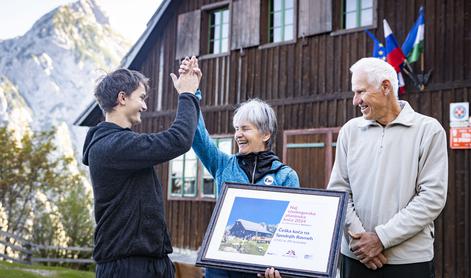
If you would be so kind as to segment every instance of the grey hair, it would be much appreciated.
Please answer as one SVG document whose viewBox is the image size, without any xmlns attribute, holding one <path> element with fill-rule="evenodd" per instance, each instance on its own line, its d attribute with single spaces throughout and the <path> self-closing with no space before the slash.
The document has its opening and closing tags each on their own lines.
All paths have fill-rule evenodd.
<svg viewBox="0 0 471 278">
<path fill-rule="evenodd" d="M 396 72 L 394 68 L 390 64 L 383 60 L 377 58 L 370 57 L 366 58 L 363 58 L 359 60 L 350 67 L 350 71 L 353 73 L 357 73 L 360 72 L 366 74 L 368 82 L 374 86 L 379 89 L 383 81 L 386 80 L 390 81 L 394 94 L 397 99 L 398 93 L 398 77 Z"/>
<path fill-rule="evenodd" d="M 240 105 L 235 111 L 233 118 L 233 125 L 234 127 L 242 122 L 248 122 L 255 125 L 257 129 L 263 133 L 270 133 L 270 138 L 268 142 L 268 147 L 271 148 L 277 128 L 277 120 L 276 115 L 272 107 L 267 103 L 257 98 L 254 98 L 240 104 Z"/>
</svg>

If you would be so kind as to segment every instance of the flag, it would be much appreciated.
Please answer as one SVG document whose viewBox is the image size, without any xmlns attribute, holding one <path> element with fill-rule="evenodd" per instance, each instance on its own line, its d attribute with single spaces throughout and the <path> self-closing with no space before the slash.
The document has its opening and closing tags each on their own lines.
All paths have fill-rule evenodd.
<svg viewBox="0 0 471 278">
<path fill-rule="evenodd" d="M 374 46 L 372 56 L 375 58 L 381 59 L 385 61 L 387 60 L 386 54 L 386 50 L 384 46 L 372 33 L 367 30 L 364 31 L 370 36 L 370 37 L 374 42 Z M 399 93 L 401 94 L 405 93 L 405 84 L 401 72 L 398 73 Z M 395 92 L 397 98 L 397 92 Z"/>
<path fill-rule="evenodd" d="M 403 77 L 401 73 L 401 69 L 406 59 L 404 54 L 403 54 L 402 50 L 399 46 L 395 37 L 394 36 L 390 27 L 385 18 L 383 22 L 385 41 L 386 43 L 386 48 L 387 62 L 392 65 L 398 74 L 399 94 L 405 94 L 405 85 Z"/>
<path fill-rule="evenodd" d="M 370 36 L 370 38 L 373 40 L 374 44 L 373 50 L 372 57 L 378 58 L 383 60 L 386 61 L 386 51 L 384 45 L 380 42 L 378 40 L 372 33 L 367 30 L 364 31 Z"/>
<path fill-rule="evenodd" d="M 410 63 L 416 62 L 419 58 L 421 53 L 423 52 L 424 36 L 424 8 L 420 7 L 419 11 L 419 15 L 415 23 L 410 31 L 407 36 L 402 46 L 402 50 L 408 61 Z"/>
<path fill-rule="evenodd" d="M 395 68 L 396 72 L 400 72 L 401 71 L 401 67 L 406 58 L 398 44 L 396 39 L 393 34 L 389 25 L 386 20 L 385 18 L 383 21 L 385 41 L 386 43 L 386 48 L 387 62 L 393 66 Z"/>
<path fill-rule="evenodd" d="M 397 92 L 401 95 L 405 93 L 405 84 L 404 79 L 402 75 L 402 72 L 399 72 L 398 75 L 398 88 L 399 92 Z M 396 97 L 398 97 L 397 94 Z"/>
</svg>

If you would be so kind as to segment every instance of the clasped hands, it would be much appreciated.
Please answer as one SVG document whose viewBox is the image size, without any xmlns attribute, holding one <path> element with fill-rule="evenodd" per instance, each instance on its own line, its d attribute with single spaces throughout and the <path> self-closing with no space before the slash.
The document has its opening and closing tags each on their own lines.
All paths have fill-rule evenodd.
<svg viewBox="0 0 471 278">
<path fill-rule="evenodd" d="M 350 231 L 348 233 L 351 238 L 350 245 L 351 250 L 363 264 L 370 269 L 375 270 L 381 268 L 387 261 L 387 259 L 382 252 L 384 249 L 380 240 L 376 233 L 372 232 L 353 233 Z M 279 272 L 273 268 L 267 268 L 265 272 L 265 278 L 282 278 Z M 258 274 L 258 277 L 263 277 L 263 274 Z"/>
<path fill-rule="evenodd" d="M 170 74 L 175 88 L 179 94 L 186 92 L 194 94 L 197 89 L 198 89 L 202 74 L 201 70 L 199 69 L 197 57 L 193 56 L 192 55 L 191 59 L 187 57 L 184 59 L 180 65 L 178 79 L 174 72 Z"/>
<path fill-rule="evenodd" d="M 360 261 L 363 264 L 370 269 L 375 270 L 382 267 L 387 261 L 387 259 L 382 252 L 384 249 L 382 244 L 379 238 L 376 233 L 372 232 L 368 232 L 354 233 L 348 230 L 348 233 L 351 238 L 350 245 L 350 249 Z"/>
</svg>

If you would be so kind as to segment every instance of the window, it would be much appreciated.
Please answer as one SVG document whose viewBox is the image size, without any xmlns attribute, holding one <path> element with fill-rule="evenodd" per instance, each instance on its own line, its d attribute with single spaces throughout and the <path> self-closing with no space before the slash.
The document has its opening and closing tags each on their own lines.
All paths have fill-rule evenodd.
<svg viewBox="0 0 471 278">
<path fill-rule="evenodd" d="M 202 190 L 201 190 L 203 198 L 204 197 L 211 197 L 215 198 L 217 195 L 216 184 L 213 179 L 209 172 L 205 169 L 207 168 L 202 167 L 203 169 L 202 186 Z M 228 154 L 232 154 L 233 144 L 232 145 L 233 140 L 232 137 L 230 138 L 216 138 L 214 139 L 215 143 L 221 151 Z"/>
<path fill-rule="evenodd" d="M 196 195 L 197 165 L 197 159 L 196 155 L 191 148 L 187 153 L 171 161 L 170 166 L 170 195 L 178 197 L 192 197 Z"/>
<path fill-rule="evenodd" d="M 228 51 L 229 37 L 229 11 L 226 7 L 222 9 L 216 10 L 210 12 L 209 25 L 209 35 L 208 33 L 209 40 L 209 44 L 208 48 L 210 54 L 214 54 L 223 53 Z"/>
<path fill-rule="evenodd" d="M 169 197 L 198 198 L 209 198 L 213 199 L 217 197 L 216 185 L 212 177 L 202 164 L 192 149 L 191 150 L 170 162 L 169 189 Z M 228 154 L 233 154 L 233 137 L 222 137 L 214 138 L 213 140 L 220 150 Z"/>
<path fill-rule="evenodd" d="M 372 25 L 373 23 L 373 0 L 344 0 L 343 5 L 344 5 L 344 9 L 342 20 L 343 18 L 343 25 L 344 29 L 349 29 Z"/>
<path fill-rule="evenodd" d="M 293 40 L 294 38 L 294 0 L 269 0 L 269 43 L 279 42 Z"/>
</svg>

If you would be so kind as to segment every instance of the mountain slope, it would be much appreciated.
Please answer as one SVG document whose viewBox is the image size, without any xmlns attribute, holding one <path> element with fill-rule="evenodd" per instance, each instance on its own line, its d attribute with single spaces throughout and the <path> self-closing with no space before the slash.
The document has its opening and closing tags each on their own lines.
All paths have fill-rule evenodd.
<svg viewBox="0 0 471 278">
<path fill-rule="evenodd" d="M 121 36 L 112 30 L 107 17 L 94 0 L 82 0 L 71 4 L 59 7 L 41 17 L 25 35 L 12 39 L 0 42 L 0 76 L 10 84 L 22 97 L 27 106 L 32 112 L 30 120 L 32 129 L 47 129 L 53 126 L 62 126 L 64 122 L 71 132 L 70 136 L 77 150 L 81 150 L 81 143 L 86 130 L 72 126 L 74 119 L 83 111 L 93 98 L 93 87 L 97 78 L 118 65 L 120 60 L 131 45 Z M 3 118 L 12 119 L 11 115 Z"/>
</svg>

